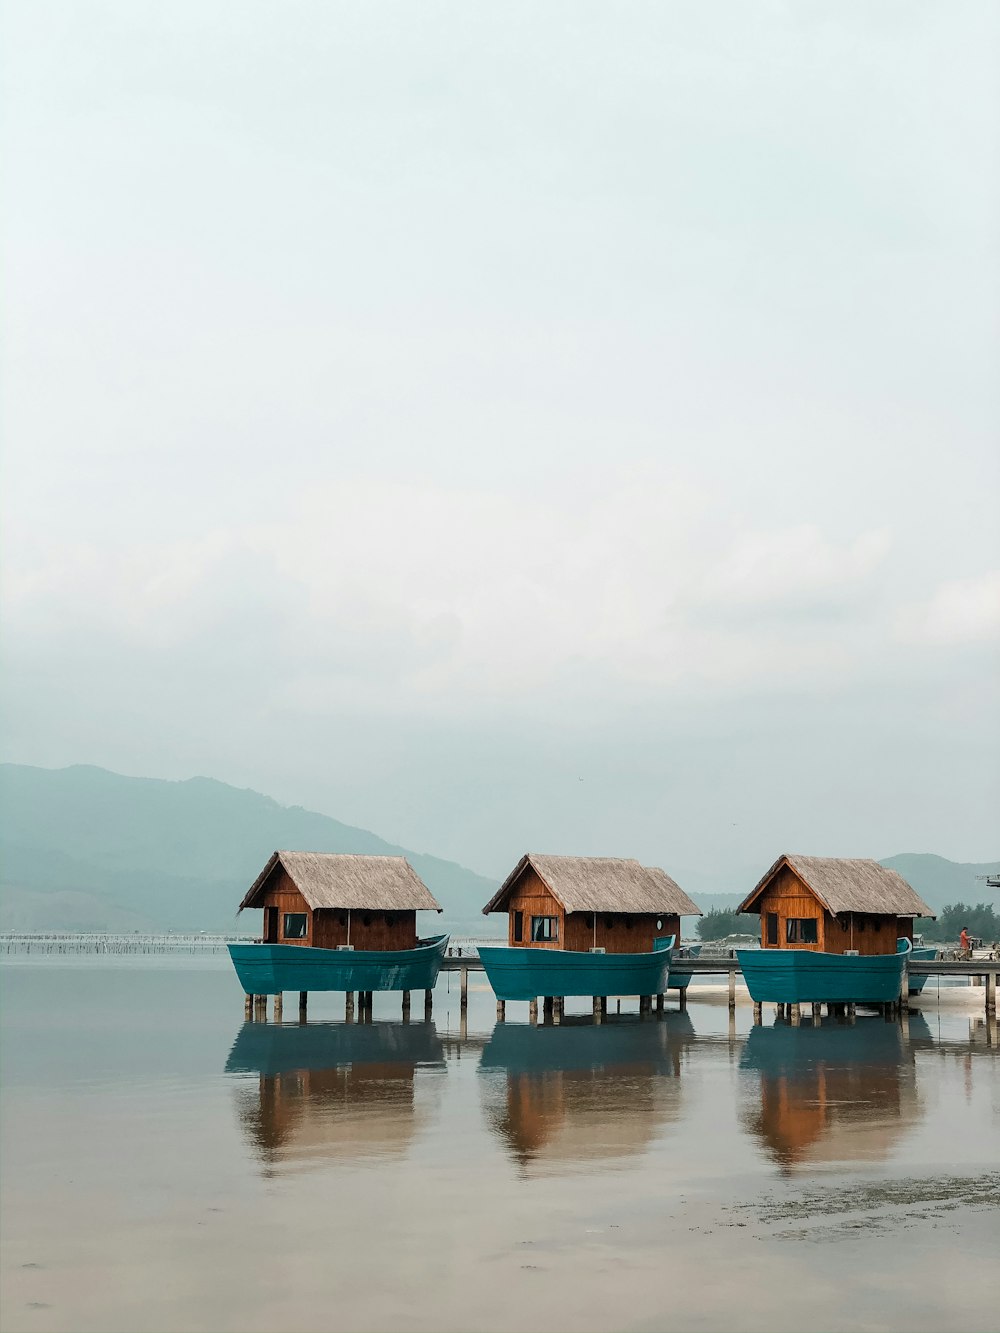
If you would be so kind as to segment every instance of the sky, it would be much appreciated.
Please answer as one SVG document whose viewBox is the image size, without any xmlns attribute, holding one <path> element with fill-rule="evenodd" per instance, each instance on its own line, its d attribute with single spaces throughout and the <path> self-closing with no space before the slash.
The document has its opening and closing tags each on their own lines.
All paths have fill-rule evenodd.
<svg viewBox="0 0 1000 1333">
<path fill-rule="evenodd" d="M 44 766 L 91 763 L 146 777 L 216 776 L 500 876 L 524 850 L 640 856 L 693 886 L 740 892 L 782 852 L 883 857 L 910 850 L 984 861 L 1000 846 L 1000 8 L 989 2 L 909 0 L 463 3 L 7 0 L 2 37 L 6 176 L 2 536 L 4 758 Z"/>
</svg>

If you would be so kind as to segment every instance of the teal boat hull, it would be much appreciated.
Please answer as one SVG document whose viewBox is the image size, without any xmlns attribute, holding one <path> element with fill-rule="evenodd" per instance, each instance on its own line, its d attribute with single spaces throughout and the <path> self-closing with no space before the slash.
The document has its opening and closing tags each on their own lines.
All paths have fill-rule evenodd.
<svg viewBox="0 0 1000 1333">
<path fill-rule="evenodd" d="M 415 949 L 393 951 L 333 950 L 282 944 L 229 944 L 229 952 L 240 983 L 247 994 L 276 994 L 285 991 L 396 991 L 433 989 L 450 936 L 442 935 L 419 943 Z"/>
<path fill-rule="evenodd" d="M 540 996 L 583 997 L 616 995 L 627 996 L 644 996 L 662 993 L 667 989 L 671 955 L 671 947 L 660 947 L 643 954 L 601 954 L 550 949 L 521 948 L 514 946 L 479 946 L 479 955 L 490 984 L 500 1000 L 531 1000 Z"/>
<path fill-rule="evenodd" d="M 754 1001 L 781 1004 L 814 1002 L 883 1004 L 899 999 L 903 969 L 908 953 L 856 956 L 787 949 L 736 950 L 745 983 Z"/>
<path fill-rule="evenodd" d="M 914 947 L 909 956 L 911 961 L 932 961 L 938 958 L 939 950 L 935 947 Z M 910 995 L 916 995 L 921 993 L 929 979 L 928 975 L 922 976 L 908 976 L 908 990 Z"/>
</svg>

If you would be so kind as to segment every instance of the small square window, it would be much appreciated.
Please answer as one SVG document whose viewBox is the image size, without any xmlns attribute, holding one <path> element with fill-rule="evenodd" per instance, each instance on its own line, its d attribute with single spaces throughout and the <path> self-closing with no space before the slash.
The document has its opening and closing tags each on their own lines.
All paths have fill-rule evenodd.
<svg viewBox="0 0 1000 1333">
<path fill-rule="evenodd" d="M 815 918 L 795 919 L 790 917 L 786 922 L 786 943 L 818 943 L 817 923 Z"/>
<path fill-rule="evenodd" d="M 540 916 L 532 916 L 531 942 L 550 942 L 558 939 L 558 919 L 554 917 Z"/>
<path fill-rule="evenodd" d="M 283 927 L 283 938 L 288 939 L 305 939 L 307 931 L 307 915 L 303 913 L 285 913 Z"/>
</svg>

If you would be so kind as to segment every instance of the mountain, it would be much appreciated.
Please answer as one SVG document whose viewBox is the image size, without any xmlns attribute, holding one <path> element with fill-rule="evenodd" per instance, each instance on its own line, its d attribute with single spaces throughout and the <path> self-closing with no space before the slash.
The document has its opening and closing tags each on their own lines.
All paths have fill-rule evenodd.
<svg viewBox="0 0 1000 1333">
<path fill-rule="evenodd" d="M 457 932 L 491 933 L 480 909 L 496 889 L 496 883 L 454 863 L 390 844 L 372 833 L 300 807 L 286 807 L 263 795 L 205 778 L 174 781 L 128 777 L 87 765 L 55 770 L 3 763 L 0 767 L 0 928 L 8 930 L 232 930 L 236 925 L 236 907 L 274 849 L 405 855 L 445 910 L 440 920 Z"/>
<path fill-rule="evenodd" d="M 1000 860 L 983 863 L 956 863 L 933 854 L 902 853 L 885 859 L 880 864 L 896 870 L 913 887 L 935 912 L 940 912 L 946 905 L 961 902 L 968 904 L 984 902 L 1000 905 L 1000 897 L 997 890 L 988 888 L 982 876 L 1000 874 Z"/>
</svg>

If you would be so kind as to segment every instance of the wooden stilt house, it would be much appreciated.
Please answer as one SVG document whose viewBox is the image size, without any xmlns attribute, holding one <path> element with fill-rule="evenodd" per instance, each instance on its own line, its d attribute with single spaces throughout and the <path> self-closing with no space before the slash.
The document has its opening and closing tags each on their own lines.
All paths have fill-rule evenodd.
<svg viewBox="0 0 1000 1333">
<path fill-rule="evenodd" d="M 262 944 L 289 944 L 326 949 L 350 946 L 357 950 L 406 950 L 415 948 L 418 940 L 416 917 L 417 910 L 442 911 L 431 894 L 404 857 L 275 851 L 243 899 L 238 910 L 263 909 Z"/>
<path fill-rule="evenodd" d="M 869 859 L 829 858 L 785 854 L 778 858 L 737 910 L 741 913 L 761 914 L 761 947 L 771 949 L 790 949 L 842 954 L 850 951 L 861 956 L 895 954 L 899 937 L 912 940 L 914 917 L 933 917 L 931 909 L 897 872 Z"/>
<path fill-rule="evenodd" d="M 648 953 L 656 941 L 672 936 L 679 942 L 682 915 L 702 915 L 692 900 L 663 869 L 644 867 L 635 859 L 525 854 L 483 910 L 484 914 L 505 912 L 508 916 L 508 945 L 581 952 L 600 949 L 608 953 Z"/>
</svg>

